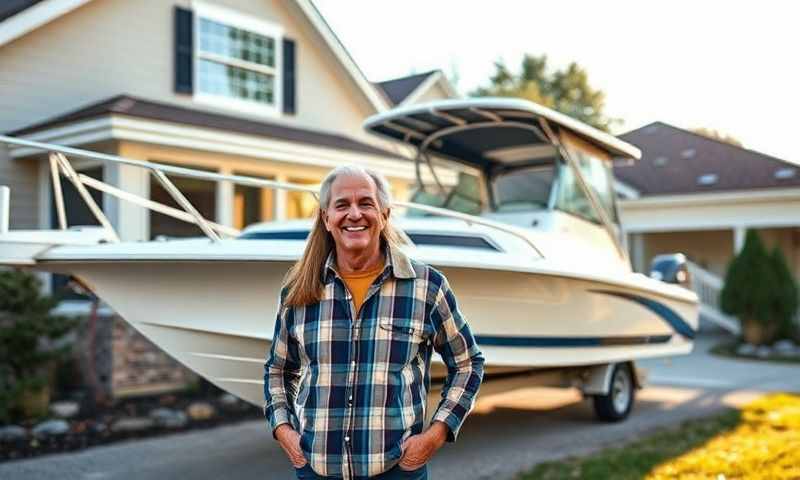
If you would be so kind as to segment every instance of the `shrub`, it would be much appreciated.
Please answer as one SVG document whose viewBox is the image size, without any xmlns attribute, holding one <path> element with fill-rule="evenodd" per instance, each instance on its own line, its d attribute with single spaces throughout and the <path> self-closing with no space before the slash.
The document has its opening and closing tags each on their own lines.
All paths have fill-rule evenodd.
<svg viewBox="0 0 800 480">
<path fill-rule="evenodd" d="M 769 255 L 755 230 L 748 230 L 742 251 L 729 264 L 720 300 L 722 310 L 727 314 L 736 316 L 740 319 L 746 339 L 752 343 L 768 343 L 774 340 L 776 336 L 785 336 L 797 307 L 797 289 L 782 253 L 777 248 Z M 756 326 L 760 333 L 747 338 Z"/>
<path fill-rule="evenodd" d="M 40 295 L 40 283 L 36 277 L 31 274 L 15 270 L 0 272 L 0 392 L 0 422 L 9 421 L 13 413 L 13 408 L 25 392 L 40 390 L 49 385 L 51 371 L 57 361 L 65 357 L 70 349 L 69 345 L 57 346 L 57 341 L 63 338 L 76 324 L 74 320 L 62 317 L 49 314 L 58 302 L 57 298 Z"/>
<path fill-rule="evenodd" d="M 796 337 L 798 326 L 793 322 L 800 306 L 800 294 L 798 291 L 798 286 L 789 268 L 785 257 L 780 249 L 776 247 L 771 254 L 772 267 L 776 275 L 776 288 L 774 301 L 775 321 L 779 326 L 779 335 L 783 337 Z"/>
</svg>

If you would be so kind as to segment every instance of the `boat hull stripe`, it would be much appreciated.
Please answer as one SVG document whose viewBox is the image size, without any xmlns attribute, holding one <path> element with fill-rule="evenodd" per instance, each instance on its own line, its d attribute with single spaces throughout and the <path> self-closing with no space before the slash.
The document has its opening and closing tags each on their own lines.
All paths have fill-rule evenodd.
<svg viewBox="0 0 800 480">
<path fill-rule="evenodd" d="M 590 290 L 591 292 L 614 296 L 632 301 L 641 305 L 657 315 L 661 318 L 674 330 L 679 334 L 688 339 L 694 339 L 696 334 L 695 330 L 679 315 L 672 309 L 660 302 L 637 295 L 622 292 L 607 290 Z"/>
<path fill-rule="evenodd" d="M 478 344 L 485 346 L 530 347 L 554 348 L 563 347 L 602 347 L 668 343 L 673 335 L 639 336 L 581 337 L 538 337 L 504 336 L 475 335 Z"/>
</svg>

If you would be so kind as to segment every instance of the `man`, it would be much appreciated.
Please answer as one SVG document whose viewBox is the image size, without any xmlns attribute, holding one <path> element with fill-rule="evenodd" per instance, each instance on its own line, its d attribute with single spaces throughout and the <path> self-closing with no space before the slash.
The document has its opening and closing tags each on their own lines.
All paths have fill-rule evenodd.
<svg viewBox="0 0 800 480">
<path fill-rule="evenodd" d="M 282 290 L 271 350 L 265 366 L 265 415 L 275 436 L 301 478 L 336 478 L 427 479 L 426 463 L 446 441 L 454 441 L 474 402 L 483 374 L 483 358 L 444 276 L 437 270 L 409 259 L 400 249 L 401 237 L 390 222 L 390 196 L 386 180 L 380 174 L 353 165 L 335 168 L 321 183 L 320 210 L 302 258 L 292 267 Z M 426 398 L 430 383 L 429 369 L 433 349 L 443 357 L 448 373 L 440 402 L 428 428 L 424 429 Z"/>
</svg>

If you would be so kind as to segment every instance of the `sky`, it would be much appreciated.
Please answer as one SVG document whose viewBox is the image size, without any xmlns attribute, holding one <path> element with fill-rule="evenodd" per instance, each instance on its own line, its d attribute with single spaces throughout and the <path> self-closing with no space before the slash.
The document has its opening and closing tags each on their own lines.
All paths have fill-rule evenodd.
<svg viewBox="0 0 800 480">
<path fill-rule="evenodd" d="M 706 127 L 736 137 L 745 147 L 800 164 L 800 25 L 800 1 L 698 1 L 672 0 L 668 2 L 560 0 L 556 2 L 497 0 L 407 0 L 390 2 L 386 0 L 312 0 L 369 80 L 378 81 L 439 68 L 449 76 L 457 73 L 457 88 L 462 95 L 487 82 L 498 59 L 516 70 L 524 53 L 546 54 L 553 68 L 561 68 L 574 61 L 587 70 L 591 86 L 606 92 L 606 115 L 624 120 L 613 133 L 620 134 L 657 120 L 683 128 Z"/>
</svg>

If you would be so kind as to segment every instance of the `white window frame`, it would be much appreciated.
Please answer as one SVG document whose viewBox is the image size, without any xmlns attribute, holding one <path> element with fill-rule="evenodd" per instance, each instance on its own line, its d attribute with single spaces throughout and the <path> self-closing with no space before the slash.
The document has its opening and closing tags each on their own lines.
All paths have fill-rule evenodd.
<svg viewBox="0 0 800 480">
<path fill-rule="evenodd" d="M 240 112 L 272 117 L 280 116 L 283 110 L 282 73 L 283 69 L 282 48 L 282 42 L 284 34 L 283 28 L 279 25 L 226 8 L 200 2 L 193 2 L 192 7 L 194 12 L 193 59 L 193 75 L 195 86 L 193 96 L 194 101 Z M 200 52 L 200 19 L 205 19 L 224 24 L 228 26 L 245 30 L 272 38 L 275 43 L 275 67 L 260 66 L 217 55 Z M 273 105 L 203 92 L 199 90 L 199 71 L 198 64 L 201 59 L 211 60 L 257 72 L 272 75 L 274 79 L 273 90 Z"/>
</svg>

